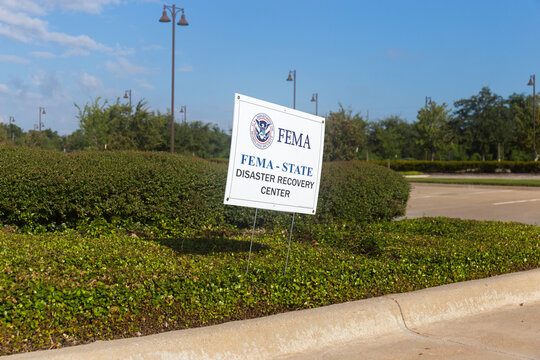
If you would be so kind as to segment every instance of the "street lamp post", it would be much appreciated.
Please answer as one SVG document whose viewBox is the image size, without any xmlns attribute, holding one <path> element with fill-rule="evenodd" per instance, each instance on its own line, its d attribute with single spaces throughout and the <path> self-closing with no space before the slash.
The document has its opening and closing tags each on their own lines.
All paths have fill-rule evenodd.
<svg viewBox="0 0 540 360">
<path fill-rule="evenodd" d="M 163 13 L 161 19 L 160 17 L 159 22 L 171 22 L 171 19 L 167 15 L 167 9 L 172 16 L 172 61 L 171 92 L 171 132 L 170 149 L 171 153 L 174 153 L 174 93 L 175 55 L 175 22 L 176 16 L 181 10 L 182 14 L 181 17 L 177 24 L 177 25 L 181 26 L 185 26 L 189 25 L 185 17 L 183 8 L 178 8 L 174 5 L 170 6 L 164 5 Z"/>
<path fill-rule="evenodd" d="M 132 92 L 130 88 L 129 90 L 125 90 L 125 95 L 122 97 L 125 99 L 129 99 L 130 112 L 131 112 L 132 100 Z"/>
<path fill-rule="evenodd" d="M 315 102 L 316 106 L 316 115 L 318 115 L 318 93 L 314 93 L 312 96 L 311 102 Z"/>
<path fill-rule="evenodd" d="M 529 81 L 528 86 L 533 86 L 533 161 L 537 161 L 536 142 L 536 105 L 535 84 L 535 74 L 534 74 L 530 76 L 530 80 Z"/>
<path fill-rule="evenodd" d="M 180 108 L 180 113 L 183 113 L 183 122 L 186 123 L 187 115 L 187 109 L 185 105 L 182 105 Z"/>
<path fill-rule="evenodd" d="M 293 107 L 295 110 L 296 106 L 296 70 L 290 70 L 289 72 L 288 79 L 287 77 L 286 81 L 293 81 L 294 84 L 293 89 Z"/>
<path fill-rule="evenodd" d="M 39 109 L 39 124 L 38 122 L 39 130 L 40 134 L 42 131 L 42 125 L 43 127 L 42 118 L 42 114 L 44 115 L 46 114 L 45 109 L 45 108 L 40 106 Z"/>
<path fill-rule="evenodd" d="M 123 97 L 125 99 L 129 99 L 129 111 L 128 120 L 131 120 L 132 106 L 132 92 L 130 88 L 129 90 L 125 90 L 125 93 Z"/>
</svg>

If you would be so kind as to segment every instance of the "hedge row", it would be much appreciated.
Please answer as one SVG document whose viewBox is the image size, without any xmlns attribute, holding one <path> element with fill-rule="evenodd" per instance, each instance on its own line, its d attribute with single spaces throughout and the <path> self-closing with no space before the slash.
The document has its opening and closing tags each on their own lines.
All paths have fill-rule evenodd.
<svg viewBox="0 0 540 360">
<path fill-rule="evenodd" d="M 498 172 L 527 173 L 533 173 L 540 172 L 540 162 L 500 161 L 413 161 L 390 161 L 390 168 L 396 171 L 410 171 L 433 172 L 442 172 L 446 173 L 465 172 L 493 173 Z M 383 166 L 388 166 L 388 161 L 375 161 L 374 163 Z"/>
<path fill-rule="evenodd" d="M 34 228 L 41 226 L 52 228 L 60 226 L 68 227 L 97 220 L 117 221 L 146 224 L 155 223 L 163 219 L 177 219 L 176 225 L 196 226 L 226 223 L 241 226 L 251 225 L 254 210 L 222 205 L 227 173 L 227 165 L 192 157 L 162 153 L 123 152 L 84 152 L 67 154 L 33 149 L 0 146 L 0 224 Z M 408 184 L 401 176 L 380 166 L 359 162 L 327 163 L 323 168 L 317 216 L 306 216 L 306 221 L 317 222 L 345 219 L 360 221 L 368 221 L 376 219 L 390 219 L 404 213 L 409 191 Z M 280 215 L 268 211 L 260 213 L 261 222 L 279 219 Z"/>
<path fill-rule="evenodd" d="M 18 226 L 75 224 L 102 218 L 108 221 L 125 220 L 146 223 L 161 217 L 168 218 L 179 218 L 188 223 L 199 223 L 205 219 L 219 218 L 220 212 L 216 205 L 222 196 L 218 195 L 221 188 L 221 175 L 210 163 L 198 159 L 173 157 L 158 153 L 114 152 L 85 152 L 70 154 L 11 147 L 0 149 L 0 222 Z"/>
</svg>

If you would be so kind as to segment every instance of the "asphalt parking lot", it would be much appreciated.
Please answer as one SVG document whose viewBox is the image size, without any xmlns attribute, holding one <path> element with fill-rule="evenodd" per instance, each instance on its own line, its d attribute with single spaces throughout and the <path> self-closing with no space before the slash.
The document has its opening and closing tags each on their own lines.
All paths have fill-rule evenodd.
<svg viewBox="0 0 540 360">
<path fill-rule="evenodd" d="M 465 219 L 519 222 L 534 225 L 540 225 L 540 187 L 532 187 L 489 186 L 477 185 L 456 185 L 411 183 L 411 193 L 406 212 L 406 218 L 417 218 L 425 216 L 433 217 L 437 216 L 452 217 Z"/>
</svg>

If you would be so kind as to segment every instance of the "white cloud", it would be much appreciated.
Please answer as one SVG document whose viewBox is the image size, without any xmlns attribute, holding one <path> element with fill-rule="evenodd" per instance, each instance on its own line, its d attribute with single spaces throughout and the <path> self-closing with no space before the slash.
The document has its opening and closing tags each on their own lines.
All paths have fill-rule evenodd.
<svg viewBox="0 0 540 360">
<path fill-rule="evenodd" d="M 21 90 L 16 90 L 10 89 L 7 85 L 0 83 L 0 94 L 9 95 L 19 95 L 21 92 Z"/>
<path fill-rule="evenodd" d="M 62 54 L 62 57 L 67 58 L 65 57 L 78 56 L 89 56 L 90 54 L 91 53 L 87 50 L 81 49 L 72 49 L 68 50 Z"/>
<path fill-rule="evenodd" d="M 177 70 L 180 72 L 193 72 L 193 66 L 189 65 L 185 65 L 181 67 Z"/>
<path fill-rule="evenodd" d="M 119 4 L 121 0 L 2 0 L 2 6 L 15 11 L 22 11 L 37 15 L 43 15 L 46 10 L 51 10 L 58 9 L 66 11 L 73 11 L 91 13 L 101 13 L 105 6 Z"/>
<path fill-rule="evenodd" d="M 7 86 L 8 85 L 2 84 L 0 82 L 0 93 L 7 94 L 11 91 L 10 90 Z"/>
<path fill-rule="evenodd" d="M 36 3 L 36 1 L 28 0 L 2 0 L 2 6 L 10 10 L 15 10 L 13 11 L 21 10 L 34 15 L 44 15 L 45 12 L 43 8 Z"/>
<path fill-rule="evenodd" d="M 91 93 L 101 88 L 102 84 L 100 80 L 96 77 L 84 72 L 78 77 L 77 81 L 82 90 L 86 93 Z"/>
<path fill-rule="evenodd" d="M 124 56 L 133 55 L 135 52 L 135 50 L 130 48 L 125 48 L 121 46 L 121 45 L 117 43 L 114 49 L 111 53 L 112 54 L 118 56 Z"/>
<path fill-rule="evenodd" d="M 111 51 L 111 48 L 104 45 L 96 42 L 88 36 L 84 35 L 74 36 L 62 33 L 52 32 L 46 32 L 42 34 L 42 39 L 46 41 L 50 41 L 58 44 L 64 46 L 76 49 L 89 50 L 107 52 Z"/>
<path fill-rule="evenodd" d="M 163 46 L 155 44 L 153 44 L 151 45 L 145 46 L 141 49 L 144 51 L 151 51 L 164 50 L 165 48 Z"/>
<path fill-rule="evenodd" d="M 36 75 L 32 75 L 31 79 L 34 85 L 38 88 L 40 92 L 45 98 L 49 99 L 62 100 L 66 98 L 62 82 L 60 77 L 55 71 L 47 72 L 42 70 L 38 70 Z"/>
<path fill-rule="evenodd" d="M 22 32 L 17 32 L 13 31 L 11 27 L 0 23 L 0 35 L 19 41 L 27 43 L 31 40 L 26 36 L 21 33 Z"/>
<path fill-rule="evenodd" d="M 67 49 L 60 57 L 87 56 L 94 52 L 100 52 L 116 56 L 125 56 L 134 54 L 134 49 L 125 48 L 118 44 L 113 47 L 102 44 L 96 41 L 86 34 L 74 35 L 61 32 L 57 32 L 49 30 L 49 23 L 39 17 L 46 15 L 46 10 L 56 9 L 87 12 L 88 13 L 98 13 L 102 11 L 104 6 L 118 4 L 122 0 L 0 0 L 0 36 L 4 36 L 13 40 L 26 43 L 41 43 L 45 42 L 57 44 Z M 44 52 L 36 52 L 32 54 L 37 58 L 53 58 L 52 54 Z"/>
<path fill-rule="evenodd" d="M 154 90 L 155 88 L 154 86 L 146 82 L 142 81 L 138 83 L 138 85 L 139 87 L 151 90 Z"/>
<path fill-rule="evenodd" d="M 49 59 L 56 58 L 56 55 L 53 54 L 49 52 L 36 51 L 31 53 L 32 56 L 39 59 Z"/>
<path fill-rule="evenodd" d="M 146 68 L 132 63 L 127 59 L 123 57 L 118 57 L 116 62 L 108 61 L 106 62 L 106 66 L 107 70 L 113 73 L 118 77 L 124 78 L 142 74 L 146 74 L 150 71 Z"/>
<path fill-rule="evenodd" d="M 13 12 L 0 5 L 0 34 L 16 40 L 24 42 L 39 41 L 51 42 L 73 49 L 80 49 L 88 51 L 114 52 L 114 49 L 99 43 L 86 35 L 80 35 L 76 36 L 58 32 L 51 32 L 48 28 L 48 22 L 35 17 L 31 17 L 27 13 L 21 12 Z"/>
<path fill-rule="evenodd" d="M 12 63 L 27 64 L 31 62 L 29 60 L 18 56 L 12 55 L 4 55 L 0 54 L 0 62 L 10 62 Z"/>
<path fill-rule="evenodd" d="M 82 12 L 91 13 L 97 14 L 102 12 L 103 8 L 108 5 L 120 4 L 120 0 L 48 0 L 46 1 L 41 1 L 46 3 L 48 8 L 56 8 L 64 10 L 78 11 Z"/>
</svg>

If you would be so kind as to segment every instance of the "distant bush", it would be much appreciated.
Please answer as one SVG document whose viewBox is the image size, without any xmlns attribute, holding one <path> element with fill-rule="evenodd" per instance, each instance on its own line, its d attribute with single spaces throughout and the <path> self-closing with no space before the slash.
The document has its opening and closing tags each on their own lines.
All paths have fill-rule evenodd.
<svg viewBox="0 0 540 360">
<path fill-rule="evenodd" d="M 205 225 L 231 224 L 242 227 L 251 226 L 253 219 L 254 209 L 222 205 L 228 166 L 222 162 L 216 163 L 193 157 L 163 153 L 123 152 L 93 152 L 63 153 L 16 147 L 0 147 L 0 224 L 32 229 L 43 227 L 49 230 L 61 227 L 72 227 L 83 224 L 93 224 L 106 229 L 106 223 L 154 224 L 169 223 L 162 226 L 189 227 L 199 227 Z M 404 213 L 409 191 L 408 183 L 399 174 L 382 167 L 357 161 L 325 163 L 323 167 L 317 216 L 303 216 L 299 221 L 314 223 L 345 220 L 362 222 L 376 220 L 391 219 Z M 287 214 L 268 211 L 259 211 L 258 225 L 273 223 L 288 218 Z"/>
<path fill-rule="evenodd" d="M 446 173 L 465 172 L 493 173 L 498 172 L 527 173 L 533 173 L 540 172 L 540 162 L 528 161 L 529 162 L 519 161 L 432 161 L 390 161 L 390 168 L 396 171 L 410 171 L 433 172 L 442 172 Z M 387 161 L 376 161 L 375 163 L 383 166 L 387 166 Z"/>
</svg>

